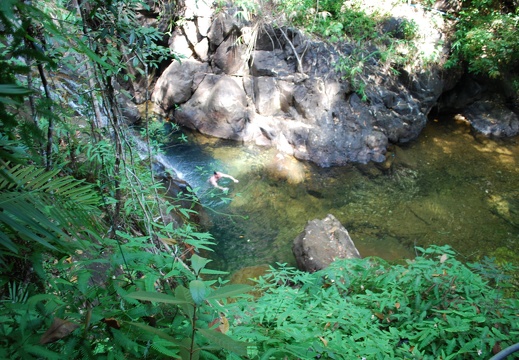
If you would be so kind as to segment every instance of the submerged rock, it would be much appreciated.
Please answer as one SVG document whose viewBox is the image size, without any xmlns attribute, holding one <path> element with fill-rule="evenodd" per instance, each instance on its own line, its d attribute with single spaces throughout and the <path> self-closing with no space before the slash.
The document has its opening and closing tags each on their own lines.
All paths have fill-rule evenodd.
<svg viewBox="0 0 519 360">
<path fill-rule="evenodd" d="M 303 164 L 295 159 L 295 158 L 278 153 L 271 160 L 267 165 L 265 170 L 271 179 L 278 181 L 286 181 L 291 184 L 298 184 L 304 182 L 305 178 L 305 172 Z"/>
<path fill-rule="evenodd" d="M 317 219 L 309 221 L 303 232 L 294 240 L 292 249 L 299 269 L 310 272 L 314 272 L 325 268 L 336 259 L 343 258 L 347 259 L 352 258 L 361 258 L 360 254 L 352 240 L 348 232 L 333 215 L 329 214 L 322 220 Z"/>
<path fill-rule="evenodd" d="M 253 266 L 242 268 L 232 274 L 230 281 L 233 284 L 244 284 L 253 286 L 256 285 L 255 279 L 266 275 L 270 269 L 270 266 L 266 264 L 261 265 Z"/>
</svg>

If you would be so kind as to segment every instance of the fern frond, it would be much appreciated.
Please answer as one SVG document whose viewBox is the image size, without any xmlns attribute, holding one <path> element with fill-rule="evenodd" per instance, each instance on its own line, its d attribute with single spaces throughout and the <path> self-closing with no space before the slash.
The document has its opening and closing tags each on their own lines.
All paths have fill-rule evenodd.
<svg viewBox="0 0 519 360">
<path fill-rule="evenodd" d="M 179 347 L 178 345 L 164 339 L 162 339 L 157 336 L 156 336 L 153 341 L 152 346 L 153 349 L 163 355 L 174 358 L 178 357 L 179 353 Z"/>
<path fill-rule="evenodd" d="M 113 339 L 117 346 L 118 347 L 125 350 L 125 352 L 136 354 L 139 352 L 139 344 L 129 337 L 127 333 L 120 331 L 121 330 L 112 329 Z"/>
<path fill-rule="evenodd" d="M 22 349 L 31 354 L 37 356 L 37 358 L 41 358 L 51 360 L 55 359 L 56 360 L 60 360 L 62 359 L 62 355 L 58 353 L 54 352 L 50 350 L 45 347 L 39 345 L 25 344 L 24 345 L 24 349 Z"/>
</svg>

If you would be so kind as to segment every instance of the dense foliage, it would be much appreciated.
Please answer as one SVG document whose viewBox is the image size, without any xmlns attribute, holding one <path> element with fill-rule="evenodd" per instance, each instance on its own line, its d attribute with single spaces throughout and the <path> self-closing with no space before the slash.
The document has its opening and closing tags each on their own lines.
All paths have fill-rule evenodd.
<svg viewBox="0 0 519 360">
<path fill-rule="evenodd" d="M 384 8 L 374 6 L 377 2 L 355 0 L 349 1 L 321 0 L 294 0 L 260 1 L 240 0 L 235 2 L 241 6 L 247 18 L 253 18 L 253 14 L 257 15 L 260 22 L 279 27 L 294 25 L 303 28 L 309 33 L 314 34 L 332 42 L 345 41 L 355 44 L 354 53 L 343 53 L 343 58 L 338 64 L 338 69 L 358 87 L 363 85 L 358 83 L 358 76 L 370 59 L 374 59 L 394 72 L 399 72 L 404 67 L 410 65 L 421 67 L 439 63 L 443 41 L 438 42 L 436 50 L 424 52 L 420 45 L 419 24 L 411 18 L 407 18 L 393 12 L 396 5 L 409 2 L 399 0 L 383 2 Z M 519 43 L 517 39 L 519 16 L 518 2 L 481 0 L 446 3 L 445 11 L 435 10 L 434 1 L 422 0 L 413 3 L 413 11 L 423 11 L 442 16 L 445 20 L 454 24 L 454 33 L 451 40 L 450 35 L 444 40 L 452 41 L 451 53 L 445 67 L 465 67 L 469 72 L 492 78 L 510 80 L 516 92 L 519 92 L 519 81 L 516 69 L 519 61 Z M 395 26 L 386 26 L 392 22 Z"/>
<path fill-rule="evenodd" d="M 150 11 L 146 4 L 135 0 L 44 2 L 32 4 L 18 0 L 2 0 L 0 6 L 0 261 L 3 270 L 0 276 L 0 357 L 6 359 L 151 359 L 174 358 L 190 359 L 287 358 L 471 358 L 488 355 L 519 340 L 516 288 L 508 274 L 515 270 L 508 266 L 498 267 L 490 261 L 468 266 L 458 261 L 450 248 L 420 249 L 422 255 L 404 265 L 390 265 L 377 258 L 337 262 L 327 269 L 312 275 L 281 265 L 256 281 L 255 287 L 227 283 L 222 272 L 210 269 L 202 251 L 211 251 L 213 238 L 190 221 L 195 211 L 164 195 L 164 186 L 156 180 L 152 164 L 153 152 L 149 138 L 158 132 L 145 120 L 142 135 L 149 147 L 143 160 L 136 150 L 134 134 L 126 127 L 119 99 L 125 93 L 118 84 L 138 78 L 145 81 L 161 60 L 175 57 L 159 45 L 162 34 L 137 23 L 137 13 Z M 371 21 L 358 13 L 343 13 L 332 0 L 321 2 L 335 18 L 345 16 L 360 23 L 354 36 L 370 36 Z M 317 23 L 324 31 L 338 24 Z"/>
<path fill-rule="evenodd" d="M 510 76 L 517 77 L 517 66 L 519 62 L 519 45 L 517 38 L 519 19 L 519 7 L 517 3 L 501 1 L 476 0 L 468 2 L 457 16 L 458 20 L 455 41 L 453 45 L 453 54 L 449 65 L 453 65 L 462 60 L 468 64 L 468 71 L 494 78 L 506 78 Z M 515 79 L 515 88 L 519 93 L 519 79 Z"/>
<path fill-rule="evenodd" d="M 263 295 L 253 303 L 242 301 L 233 303 L 230 311 L 235 318 L 236 327 L 235 332 L 245 339 L 255 339 L 257 353 L 273 355 L 276 359 L 285 356 L 301 358 L 366 359 L 460 359 L 489 358 L 495 349 L 512 345 L 519 337 L 519 327 L 516 320 L 519 301 L 506 298 L 502 290 L 508 286 L 509 277 L 495 278 L 497 268 L 490 262 L 469 267 L 456 260 L 454 252 L 447 247 L 440 248 L 420 249 L 422 255 L 404 265 L 391 265 L 375 258 L 336 261 L 330 267 L 315 274 L 304 273 L 285 267 L 275 270 L 267 277 L 257 281 Z M 498 282 L 497 289 L 489 285 L 493 281 Z"/>
</svg>

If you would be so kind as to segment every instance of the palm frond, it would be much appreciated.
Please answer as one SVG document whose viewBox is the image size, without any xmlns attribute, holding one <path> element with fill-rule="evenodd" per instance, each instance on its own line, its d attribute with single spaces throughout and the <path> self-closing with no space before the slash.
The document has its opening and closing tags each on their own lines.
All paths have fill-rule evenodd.
<svg viewBox="0 0 519 360">
<path fill-rule="evenodd" d="M 58 177 L 59 170 L 47 171 L 40 167 L 17 165 L 10 167 L 8 163 L 1 171 L 5 176 L 0 181 L 0 251 L 17 254 L 19 240 L 39 245 L 48 250 L 66 250 L 74 239 L 74 247 L 80 246 L 77 234 L 96 227 L 97 217 L 101 215 L 97 207 L 100 198 L 92 186 L 69 176 Z"/>
</svg>

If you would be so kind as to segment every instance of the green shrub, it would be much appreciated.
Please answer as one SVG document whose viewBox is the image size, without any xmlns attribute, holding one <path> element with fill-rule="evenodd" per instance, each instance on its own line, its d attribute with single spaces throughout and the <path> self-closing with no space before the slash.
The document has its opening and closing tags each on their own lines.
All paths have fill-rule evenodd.
<svg viewBox="0 0 519 360">
<path fill-rule="evenodd" d="M 317 358 L 351 359 L 355 358 L 384 359 L 409 358 L 456 359 L 490 358 L 494 346 L 505 347 L 519 341 L 519 325 L 517 321 L 518 300 L 503 295 L 504 278 L 499 288 L 489 287 L 489 279 L 482 274 L 478 274 L 454 258 L 454 253 L 449 247 L 435 247 L 422 251 L 423 255 L 403 265 L 390 265 L 382 260 L 374 258 L 335 261 L 328 269 L 310 275 L 284 266 L 257 281 L 263 295 L 253 302 L 241 300 L 233 305 L 235 332 L 243 339 L 255 341 L 260 359 L 270 356 L 308 359 Z M 487 274 L 497 271 L 495 265 L 487 264 Z"/>
<path fill-rule="evenodd" d="M 519 60 L 519 45 L 517 38 L 519 16 L 516 7 L 515 11 L 501 9 L 499 5 L 491 6 L 491 2 L 481 1 L 483 2 L 472 2 L 470 7 L 465 8 L 459 15 L 459 20 L 457 24 L 452 56 L 446 66 L 451 67 L 462 61 L 466 63 L 470 72 L 496 78 L 503 78 L 514 72 Z"/>
</svg>

